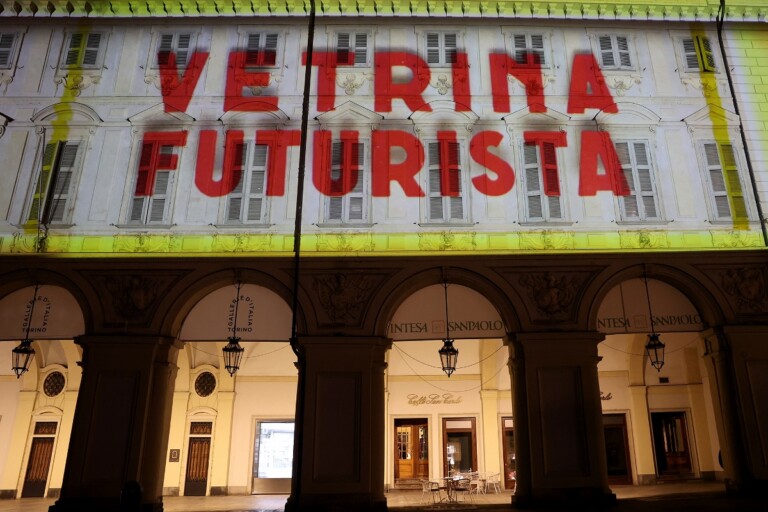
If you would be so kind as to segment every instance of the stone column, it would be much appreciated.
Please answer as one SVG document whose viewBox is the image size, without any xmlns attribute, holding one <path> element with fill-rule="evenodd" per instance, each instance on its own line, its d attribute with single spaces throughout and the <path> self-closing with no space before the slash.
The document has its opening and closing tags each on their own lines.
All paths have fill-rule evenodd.
<svg viewBox="0 0 768 512">
<path fill-rule="evenodd" d="M 515 444 L 517 461 L 517 487 L 511 503 L 517 507 L 557 505 L 596 505 L 613 502 L 615 498 L 608 487 L 604 437 L 597 367 L 597 343 L 603 339 L 603 334 L 591 332 L 571 332 L 567 333 L 518 333 L 509 340 L 514 393 Z"/>
<path fill-rule="evenodd" d="M 303 412 L 296 417 L 304 420 L 299 430 L 303 433 L 301 453 L 300 466 L 294 469 L 294 478 L 300 479 L 292 485 L 292 493 L 286 505 L 286 512 L 361 511 L 385 511 L 387 507 L 384 492 L 384 375 L 386 350 L 391 346 L 391 340 L 375 337 L 305 337 L 298 340 L 304 351 L 304 375 L 299 377 L 299 385 L 304 387 Z"/>
<path fill-rule="evenodd" d="M 83 348 L 83 375 L 78 397 L 60 499 L 50 508 L 51 512 L 118 511 L 121 492 L 127 482 L 136 481 L 142 486 L 142 512 L 161 512 L 163 475 L 166 455 L 179 344 L 171 338 L 152 336 L 83 336 L 76 340 Z"/>
<path fill-rule="evenodd" d="M 705 344 L 705 354 L 720 446 L 727 490 L 734 494 L 748 494 L 760 492 L 768 483 L 768 466 L 765 455 L 768 444 L 768 326 L 729 326 L 702 332 Z"/>
</svg>

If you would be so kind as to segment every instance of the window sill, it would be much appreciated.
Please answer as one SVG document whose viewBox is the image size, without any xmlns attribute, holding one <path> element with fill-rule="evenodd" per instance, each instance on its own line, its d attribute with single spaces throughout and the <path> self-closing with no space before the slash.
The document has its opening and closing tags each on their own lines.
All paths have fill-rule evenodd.
<svg viewBox="0 0 768 512">
<path fill-rule="evenodd" d="M 225 230 L 233 230 L 252 229 L 265 230 L 271 228 L 274 224 L 264 223 L 228 223 L 226 224 L 213 224 L 210 225 L 218 229 Z"/>
<path fill-rule="evenodd" d="M 562 227 L 572 226 L 573 222 L 562 220 L 528 220 L 524 221 L 520 221 L 519 225 L 523 227 L 539 227 L 543 226 Z"/>
<path fill-rule="evenodd" d="M 669 221 L 661 219 L 640 220 L 636 220 L 617 220 L 616 223 L 617 225 L 628 226 L 665 226 L 669 224 Z"/>
<path fill-rule="evenodd" d="M 432 227 L 437 228 L 450 227 L 465 228 L 470 227 L 474 227 L 477 223 L 467 222 L 461 222 L 439 221 L 426 221 L 424 222 L 418 223 L 419 227 L 425 227 L 427 228 Z"/>
<path fill-rule="evenodd" d="M 318 228 L 325 229 L 342 228 L 347 229 L 365 229 L 373 227 L 375 225 L 374 223 L 362 222 L 354 223 L 356 222 L 347 222 L 329 223 L 317 223 L 316 225 Z"/>
<path fill-rule="evenodd" d="M 131 224 L 115 224 L 114 226 L 119 229 L 140 230 L 169 230 L 173 228 L 176 224 L 153 224 L 133 223 Z"/>
</svg>

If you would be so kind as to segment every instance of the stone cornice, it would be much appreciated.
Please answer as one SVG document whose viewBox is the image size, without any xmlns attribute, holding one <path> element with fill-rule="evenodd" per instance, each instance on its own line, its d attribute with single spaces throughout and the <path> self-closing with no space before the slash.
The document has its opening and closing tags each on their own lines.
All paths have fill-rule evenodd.
<svg viewBox="0 0 768 512">
<path fill-rule="evenodd" d="M 317 12 L 319 16 L 397 16 L 511 18 L 546 19 L 665 21 L 714 21 L 720 4 L 720 0 L 647 0 L 643 2 L 590 0 L 575 1 L 569 0 L 528 1 L 508 0 L 316 0 Z M 305 16 L 309 9 L 309 0 L 62 0 L 0 0 L 0 19 L 16 17 L 61 18 L 201 17 L 235 16 L 240 17 Z M 763 0 L 727 1 L 727 20 L 734 22 L 765 22 L 768 15 L 768 4 Z"/>
</svg>

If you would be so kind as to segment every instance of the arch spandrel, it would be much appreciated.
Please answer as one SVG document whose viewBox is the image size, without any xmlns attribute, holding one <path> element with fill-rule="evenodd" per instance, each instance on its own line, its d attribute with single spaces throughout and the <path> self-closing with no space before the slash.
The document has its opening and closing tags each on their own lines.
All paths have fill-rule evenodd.
<svg viewBox="0 0 768 512">
<path fill-rule="evenodd" d="M 85 333 L 85 323 L 84 316 L 79 304 L 73 295 L 67 289 L 54 285 L 44 284 L 38 286 L 37 291 L 31 286 L 14 291 L 0 299 L 0 340 L 19 340 L 27 337 L 27 319 L 32 315 L 29 331 L 29 339 L 41 340 L 72 339 Z M 34 309 L 31 308 L 34 297 Z"/>
</svg>

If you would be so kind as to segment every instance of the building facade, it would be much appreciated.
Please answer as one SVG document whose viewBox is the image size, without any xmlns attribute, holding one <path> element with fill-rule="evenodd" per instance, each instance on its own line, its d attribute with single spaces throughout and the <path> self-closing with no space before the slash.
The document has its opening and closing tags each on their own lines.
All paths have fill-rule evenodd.
<svg viewBox="0 0 768 512">
<path fill-rule="evenodd" d="M 513 503 L 527 506 L 560 501 L 611 502 L 613 483 L 641 485 L 676 478 L 720 479 L 735 493 L 752 493 L 768 480 L 768 380 L 766 228 L 768 49 L 763 1 L 647 3 L 641 5 L 540 2 L 281 3 L 269 2 L 0 2 L 0 339 L 5 340 L 0 371 L 0 497 L 56 496 L 55 511 L 116 510 L 137 481 L 145 510 L 162 510 L 162 496 L 287 492 L 287 510 L 386 510 L 385 490 L 462 471 L 480 471 L 501 487 L 514 488 Z M 13 374 L 11 350 L 24 338 L 36 350 L 30 370 L 17 380 Z M 246 352 L 235 375 L 228 374 L 221 349 L 235 336 Z M 659 334 L 667 347 L 663 366 L 657 372 L 644 353 L 649 334 Z M 437 353 L 447 337 L 459 348 L 458 369 L 448 377 Z"/>
</svg>

